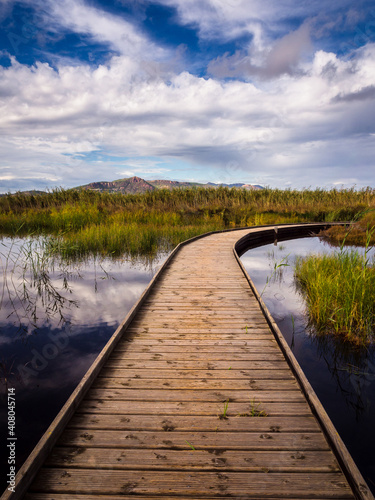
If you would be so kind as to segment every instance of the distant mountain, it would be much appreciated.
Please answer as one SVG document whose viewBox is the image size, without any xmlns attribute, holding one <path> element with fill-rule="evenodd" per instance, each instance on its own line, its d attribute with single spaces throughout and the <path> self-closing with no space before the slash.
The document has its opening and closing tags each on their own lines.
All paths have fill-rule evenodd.
<svg viewBox="0 0 375 500">
<path fill-rule="evenodd" d="M 135 176 L 133 177 L 111 181 L 93 182 L 86 185 L 80 186 L 76 189 L 84 189 L 105 192 L 117 192 L 131 194 L 136 194 L 159 189 L 167 189 L 171 190 L 176 189 L 183 189 L 195 187 L 217 188 L 221 186 L 224 187 L 244 189 L 250 190 L 255 189 L 263 189 L 263 186 L 242 183 L 228 184 L 221 184 L 209 183 L 205 184 L 201 183 L 185 182 L 166 180 L 149 180 L 147 181 L 139 177 Z"/>
<path fill-rule="evenodd" d="M 35 196 L 43 194 L 45 194 L 45 191 L 37 190 L 27 190 L 25 191 L 18 191 L 14 193 L 4 193 L 0 194 L 0 197 L 6 196 L 9 194 L 13 196 L 18 194 L 32 196 L 32 195 Z"/>
<path fill-rule="evenodd" d="M 156 189 L 152 184 L 139 177 L 134 176 L 130 178 L 121 179 L 113 181 L 93 182 L 83 186 L 79 186 L 80 189 L 84 189 L 97 191 L 116 192 L 131 194 L 143 193 L 148 191 L 152 191 Z"/>
<path fill-rule="evenodd" d="M 245 189 L 249 190 L 264 189 L 262 186 L 242 183 L 227 184 L 211 183 L 201 183 L 165 180 L 149 180 L 147 181 L 139 177 L 135 176 L 134 177 L 126 178 L 113 181 L 104 181 L 94 182 L 74 188 L 72 189 L 78 189 L 91 190 L 101 192 L 133 194 L 138 194 L 161 189 L 166 189 L 170 190 L 177 189 L 184 189 L 197 187 L 210 188 L 226 187 L 231 188 Z M 45 191 L 31 190 L 33 191 L 19 191 L 13 194 L 34 195 L 45 194 Z M 0 194 L 0 196 L 6 196 L 7 192 L 3 194 Z"/>
<path fill-rule="evenodd" d="M 183 182 L 166 180 L 148 180 L 150 181 L 146 181 L 155 187 L 155 188 L 160 189 L 167 189 L 171 190 L 177 188 L 190 188 L 195 187 L 204 186 L 203 184 L 187 182 Z"/>
<path fill-rule="evenodd" d="M 212 187 L 220 187 L 218 186 L 233 188 L 252 190 L 264 189 L 264 187 L 260 185 L 256 185 L 241 183 L 226 184 L 224 183 L 218 184 L 212 183 L 208 183 L 207 186 Z"/>
</svg>

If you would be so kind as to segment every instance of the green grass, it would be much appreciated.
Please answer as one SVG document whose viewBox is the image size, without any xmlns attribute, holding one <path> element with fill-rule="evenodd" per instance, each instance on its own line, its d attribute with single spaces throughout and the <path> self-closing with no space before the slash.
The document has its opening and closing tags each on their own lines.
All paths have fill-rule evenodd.
<svg viewBox="0 0 375 500">
<path fill-rule="evenodd" d="M 190 443 L 186 440 L 185 441 L 192 450 L 196 451 L 196 448 Z"/>
<path fill-rule="evenodd" d="M 311 322 L 315 327 L 318 333 L 336 334 L 353 343 L 362 344 L 373 341 L 375 328 L 375 273 L 374 262 L 369 260 L 367 247 L 364 255 L 359 254 L 357 250 L 343 248 L 332 255 L 312 255 L 296 260 L 295 277 L 306 300 L 309 317 Z"/>
<path fill-rule="evenodd" d="M 375 206 L 375 191 L 369 188 L 358 190 L 289 190 L 269 189 L 249 191 L 240 189 L 220 188 L 216 189 L 195 188 L 180 190 L 161 190 L 135 195 L 112 194 L 81 190 L 55 190 L 48 193 L 36 195 L 14 194 L 0 197 L 0 234 L 11 236 L 48 235 L 64 257 L 79 258 L 90 255 L 117 256 L 128 254 L 133 256 L 154 254 L 160 250 L 170 251 L 176 244 L 190 237 L 211 231 L 265 224 L 351 220 L 360 213 Z"/>
<path fill-rule="evenodd" d="M 324 236 L 329 242 L 340 246 L 344 243 L 349 245 L 364 246 L 368 244 L 375 245 L 375 234 L 374 230 L 375 226 L 375 212 L 373 209 L 369 209 L 361 213 L 357 214 L 352 225 L 348 226 L 334 226 L 328 229 L 324 232 Z M 368 239 L 369 234 L 370 235 L 369 242 Z"/>
<path fill-rule="evenodd" d="M 267 417 L 268 415 L 264 410 L 260 409 L 261 403 L 256 403 L 254 399 L 250 402 L 250 412 L 240 413 L 236 416 L 243 417 Z"/>
<path fill-rule="evenodd" d="M 225 420 L 228 419 L 227 413 L 228 411 L 229 399 L 224 402 L 223 411 L 219 416 L 220 421 L 221 420 Z"/>
</svg>

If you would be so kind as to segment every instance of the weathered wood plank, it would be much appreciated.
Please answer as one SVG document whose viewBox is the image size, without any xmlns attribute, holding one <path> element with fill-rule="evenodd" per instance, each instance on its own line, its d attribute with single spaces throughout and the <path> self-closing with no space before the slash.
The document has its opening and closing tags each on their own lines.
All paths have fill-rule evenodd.
<svg viewBox="0 0 375 500">
<path fill-rule="evenodd" d="M 210 325 L 214 327 L 227 328 L 245 327 L 250 324 L 256 326 L 262 325 L 266 326 L 267 324 L 263 317 L 260 315 L 253 317 L 249 315 L 238 315 L 238 317 L 230 317 L 222 318 L 204 315 L 190 315 L 190 317 L 184 317 L 176 316 L 175 318 L 164 315 L 159 316 L 142 314 L 136 317 L 138 318 L 133 322 L 133 326 L 154 327 L 163 326 L 177 323 L 181 326 L 189 326 L 195 328 L 203 327 L 205 325 Z"/>
<path fill-rule="evenodd" d="M 260 350 L 252 351 L 236 351 L 232 353 L 227 351 L 221 352 L 209 351 L 211 352 L 203 352 L 195 350 L 191 352 L 190 350 L 186 351 L 168 352 L 162 353 L 158 352 L 154 353 L 134 351 L 129 352 L 116 350 L 110 357 L 111 361 L 118 360 L 137 360 L 141 361 L 150 359 L 153 361 L 165 361 L 169 360 L 174 361 L 187 361 L 206 360 L 207 362 L 216 361 L 251 361 L 278 361 L 285 362 L 281 352 L 274 348 L 264 351 Z"/>
<path fill-rule="evenodd" d="M 201 470 L 205 471 L 214 470 L 260 472 L 309 472 L 313 473 L 320 472 L 339 472 L 340 470 L 331 451 L 312 451 L 308 450 L 300 451 L 257 451 L 225 450 L 218 453 L 211 450 L 184 450 L 124 449 L 102 448 L 56 447 L 51 454 L 46 462 L 46 467 L 79 468 L 95 468 L 119 470 Z"/>
<path fill-rule="evenodd" d="M 175 318 L 179 320 L 187 320 L 192 318 L 196 319 L 209 318 L 214 317 L 224 321 L 229 320 L 228 322 L 232 322 L 233 318 L 236 321 L 244 321 L 253 322 L 260 321 L 264 322 L 264 318 L 259 309 L 250 310 L 247 308 L 241 312 L 237 310 L 225 308 L 225 311 L 220 308 L 215 309 L 211 308 L 203 308 L 199 311 L 193 309 L 177 309 L 167 308 L 163 309 L 150 306 L 149 308 L 143 308 L 141 313 L 138 318 L 140 321 L 144 318 L 148 318 L 150 315 L 156 321 L 160 318 L 168 317 L 169 318 Z"/>
<path fill-rule="evenodd" d="M 194 299 L 182 298 L 178 300 L 166 297 L 162 298 L 158 297 L 153 300 L 146 303 L 145 307 L 155 310 L 170 310 L 169 307 L 173 310 L 180 310 L 184 311 L 197 310 L 198 307 L 204 309 L 208 308 L 212 310 L 219 310 L 220 307 L 230 311 L 237 311 L 241 308 L 246 308 L 246 310 L 250 310 L 259 311 L 259 305 L 250 298 L 241 298 L 241 296 L 237 296 L 237 298 L 231 298 L 222 296 L 215 298 L 215 300 L 209 298 L 199 297 Z"/>
<path fill-rule="evenodd" d="M 167 379 L 132 378 L 124 379 L 99 377 L 93 385 L 93 388 L 108 389 L 124 388 L 135 389 L 149 389 L 156 390 L 163 389 L 186 390 L 194 389 L 199 390 L 222 390 L 235 391 L 242 390 L 281 391 L 300 390 L 296 380 L 277 380 L 245 379 L 244 377 L 240 379 L 218 380 L 207 378 L 200 379 L 196 378 L 192 379 Z"/>
<path fill-rule="evenodd" d="M 208 432 L 212 431 L 219 432 L 225 431 L 238 432 L 248 431 L 257 432 L 320 432 L 320 428 L 312 415 L 306 416 L 279 416 L 275 417 L 269 416 L 262 410 L 262 405 L 254 405 L 253 413 L 240 414 L 222 419 L 223 407 L 217 409 L 217 416 L 206 416 L 176 415 L 125 415 L 121 416 L 109 414 L 95 415 L 77 412 L 69 423 L 68 428 L 115 430 L 147 430 L 171 432 L 176 431 L 197 431 Z"/>
<path fill-rule="evenodd" d="M 246 339 L 239 340 L 235 337 L 231 339 L 214 339 L 212 340 L 208 337 L 204 339 L 194 339 L 190 338 L 178 339 L 174 339 L 167 336 L 164 339 L 152 337 L 146 340 L 142 337 L 134 338 L 125 338 L 118 343 L 116 349 L 117 350 L 123 347 L 135 349 L 139 347 L 146 347 L 152 349 L 158 346 L 162 348 L 163 352 L 167 352 L 172 347 L 182 347 L 186 350 L 187 346 L 194 348 L 200 347 L 205 349 L 209 347 L 216 352 L 221 350 L 225 350 L 245 347 L 252 348 L 258 346 L 273 346 L 277 345 L 276 340 L 269 335 L 269 336 L 260 339 L 249 334 Z"/>
<path fill-rule="evenodd" d="M 98 377 L 98 379 L 103 377 L 108 378 L 119 378 L 125 380 L 130 379 L 140 379 L 144 378 L 151 379 L 169 379 L 173 380 L 178 379 L 198 379 L 209 378 L 213 380 L 223 379 L 228 380 L 258 379 L 267 380 L 295 380 L 289 369 L 285 368 L 269 370 L 258 369 L 244 370 L 236 370 L 232 369 L 209 371 L 204 370 L 188 369 L 182 370 L 160 369 L 156 370 L 132 368 L 127 369 L 104 367 Z"/>
<path fill-rule="evenodd" d="M 229 402 L 249 402 L 253 399 L 264 402 L 305 402 L 300 390 L 296 389 L 295 390 L 271 391 L 257 389 L 241 390 L 205 390 L 201 389 L 193 390 L 175 390 L 167 388 L 163 389 L 112 389 L 108 388 L 104 389 L 92 387 L 87 395 L 87 399 L 126 401 L 151 401 L 174 402 L 187 402 L 192 401 L 197 402 L 223 402 L 229 400 Z"/>
<path fill-rule="evenodd" d="M 188 344 L 188 349 L 186 344 L 178 344 L 172 345 L 157 343 L 151 345 L 142 341 L 135 341 L 131 343 L 127 342 L 123 342 L 117 346 L 115 353 L 125 351 L 128 353 L 139 352 L 154 354 L 176 353 L 187 352 L 194 353 L 199 352 L 211 354 L 227 353 L 231 353 L 235 354 L 239 353 L 270 352 L 278 352 L 278 347 L 276 341 L 272 339 L 267 340 L 255 340 L 252 342 L 248 341 L 247 345 L 239 345 L 235 346 L 227 344 L 228 345 L 220 345 L 219 343 L 210 345 L 201 344 Z"/>
<path fill-rule="evenodd" d="M 309 491 L 310 497 L 325 496 L 329 498 L 354 498 L 348 486 L 340 473 L 275 473 L 269 474 L 265 472 L 259 473 L 208 472 L 182 471 L 175 472 L 165 471 L 163 473 L 146 471 L 110 471 L 103 469 L 97 469 L 93 471 L 89 469 L 69 469 L 69 472 L 63 468 L 43 468 L 32 486 L 31 491 L 39 491 L 68 492 L 76 494 L 86 492 L 99 495 L 121 494 L 142 495 L 184 495 L 205 498 L 215 495 L 224 496 L 242 495 L 246 498 L 272 497 L 278 495 L 284 498 L 303 498 Z"/>
<path fill-rule="evenodd" d="M 127 335 L 142 335 L 145 341 L 149 338 L 172 338 L 222 339 L 225 340 L 228 339 L 249 340 L 250 337 L 263 338 L 275 338 L 267 325 L 245 325 L 226 327 L 220 327 L 214 328 L 208 327 L 204 328 L 192 327 L 180 327 L 177 323 L 173 328 L 161 327 L 147 327 L 141 326 L 137 327 L 133 326 L 127 330 Z"/>
<path fill-rule="evenodd" d="M 267 432 L 263 433 L 257 432 L 215 432 L 214 428 L 211 432 L 182 431 L 164 432 L 143 431 L 133 430 L 129 431 L 101 430 L 91 429 L 87 431 L 80 429 L 67 428 L 57 443 L 58 446 L 71 446 L 117 448 L 142 448 L 165 449 L 179 449 L 190 450 L 189 442 L 197 450 L 207 449 L 232 450 L 240 449 L 245 450 L 318 450 L 322 451 L 330 449 L 321 433 Z"/>
<path fill-rule="evenodd" d="M 227 370 L 234 369 L 238 370 L 255 369 L 278 369 L 285 367 L 285 360 L 265 361 L 243 360 L 245 361 L 229 360 L 225 361 L 219 360 L 212 360 L 206 361 L 193 359 L 189 361 L 177 360 L 179 361 L 165 360 L 167 361 L 161 360 L 158 361 L 154 360 L 145 361 L 139 360 L 113 359 L 109 359 L 106 364 L 107 367 L 116 368 L 131 368 L 136 367 L 140 369 L 182 369 L 215 370 Z"/>
<path fill-rule="evenodd" d="M 135 498 L 138 500 L 161 500 L 161 496 L 147 495 L 148 496 L 140 495 L 135 496 L 133 495 L 126 495 L 123 494 L 119 495 L 100 495 L 100 500 L 134 500 Z M 28 493 L 25 498 L 25 500 L 51 500 L 51 495 L 44 493 Z M 74 494 L 74 500 L 98 500 L 98 495 L 88 495 Z M 53 500 L 71 500 L 71 495 L 63 493 L 53 493 Z M 181 498 L 192 498 L 194 497 L 184 495 L 184 497 L 178 496 L 163 495 L 163 500 L 181 500 Z M 315 500 L 328 500 L 332 497 L 322 496 L 306 496 L 308 493 L 303 496 L 304 499 L 312 498 Z M 250 498 L 242 496 L 244 495 L 237 496 L 230 496 L 230 500 L 246 500 Z M 223 500 L 223 495 L 219 496 L 210 496 L 209 500 Z M 274 497 L 267 496 L 267 500 L 283 500 L 280 496 Z M 258 496 L 256 500 L 266 500 L 265 496 Z M 349 497 L 336 497 L 336 500 L 345 500 Z M 299 497 L 300 500 L 303 497 Z"/>
<path fill-rule="evenodd" d="M 223 411 L 223 402 L 217 403 L 199 402 L 199 406 L 194 402 L 171 402 L 149 401 L 128 401 L 93 399 L 85 399 L 78 408 L 79 412 L 96 414 L 131 415 L 156 415 L 160 414 L 169 415 L 183 415 L 200 416 L 204 415 L 219 416 Z M 268 416 L 282 416 L 311 415 L 311 411 L 306 401 L 300 402 L 285 402 L 277 403 L 251 399 L 251 401 L 244 403 L 233 402 L 228 405 L 228 417 L 234 417 L 240 414 L 251 413 L 256 405 L 261 404 L 258 408 L 266 412 Z"/>
</svg>

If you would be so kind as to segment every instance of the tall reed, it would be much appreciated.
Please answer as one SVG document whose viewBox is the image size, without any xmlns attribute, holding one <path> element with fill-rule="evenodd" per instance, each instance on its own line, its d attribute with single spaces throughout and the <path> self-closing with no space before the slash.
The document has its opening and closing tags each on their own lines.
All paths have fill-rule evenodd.
<svg viewBox="0 0 375 500">
<path fill-rule="evenodd" d="M 374 341 L 375 325 L 375 262 L 369 258 L 369 247 L 367 246 L 363 255 L 356 250 L 342 247 L 340 251 L 330 255 L 312 255 L 296 260 L 295 278 L 306 300 L 307 308 L 310 320 L 319 333 L 331 333 L 342 335 L 346 340 L 356 343 L 366 343 Z"/>
<path fill-rule="evenodd" d="M 209 231 L 236 227 L 293 222 L 345 220 L 351 219 L 358 213 L 375 205 L 375 191 L 369 188 L 361 190 L 290 190 L 268 189 L 249 191 L 242 189 L 220 188 L 216 189 L 194 188 L 193 189 L 159 190 L 142 194 L 130 195 L 103 193 L 85 190 L 67 190 L 57 189 L 51 192 L 37 195 L 20 194 L 0 196 L 0 235 L 50 235 L 65 255 L 80 257 L 92 253 L 119 255 L 123 252 L 143 255 L 152 253 L 159 249 L 169 249 L 184 239 Z"/>
</svg>

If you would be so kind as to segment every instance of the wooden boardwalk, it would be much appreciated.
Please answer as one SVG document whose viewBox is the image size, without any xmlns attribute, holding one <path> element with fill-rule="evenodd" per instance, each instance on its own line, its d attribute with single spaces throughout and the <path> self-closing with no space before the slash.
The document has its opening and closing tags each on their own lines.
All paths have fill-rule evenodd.
<svg viewBox="0 0 375 500">
<path fill-rule="evenodd" d="M 183 246 L 161 274 L 109 357 L 23 498 L 30 500 L 131 500 L 223 499 L 322 499 L 373 498 L 366 485 L 362 484 L 362 496 L 353 493 L 270 327 L 248 282 L 233 253 L 233 244 L 250 230 L 245 230 L 211 235 Z"/>
</svg>

